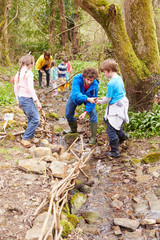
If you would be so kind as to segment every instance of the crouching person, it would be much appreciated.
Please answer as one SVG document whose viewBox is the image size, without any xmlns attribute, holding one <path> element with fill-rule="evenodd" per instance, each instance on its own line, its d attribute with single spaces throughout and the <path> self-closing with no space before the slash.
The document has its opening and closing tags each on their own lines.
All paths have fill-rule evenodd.
<svg viewBox="0 0 160 240">
<path fill-rule="evenodd" d="M 65 115 L 66 117 L 72 133 L 76 133 L 77 131 L 77 121 L 75 117 L 74 116 L 76 108 L 78 105 L 85 104 L 85 110 L 79 117 L 81 120 L 85 118 L 86 114 L 89 114 L 90 120 L 91 137 L 89 141 L 89 144 L 94 144 L 96 143 L 97 123 L 97 115 L 95 106 L 95 102 L 94 98 L 97 97 L 98 93 L 98 88 L 99 82 L 97 78 L 98 76 L 97 70 L 93 68 L 86 68 L 88 69 L 84 69 L 82 74 L 77 74 L 73 79 L 72 87 L 70 95 L 66 105 L 66 110 Z"/>
</svg>

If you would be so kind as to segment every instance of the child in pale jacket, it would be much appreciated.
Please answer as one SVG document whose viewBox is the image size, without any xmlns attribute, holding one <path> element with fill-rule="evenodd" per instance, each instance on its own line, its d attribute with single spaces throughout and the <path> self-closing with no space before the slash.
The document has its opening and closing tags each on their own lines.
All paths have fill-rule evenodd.
<svg viewBox="0 0 160 240">
<path fill-rule="evenodd" d="M 51 63 L 51 68 L 50 72 L 51 82 L 53 88 L 57 88 L 58 84 L 57 86 L 58 73 L 58 69 L 56 65 L 56 61 L 54 60 L 52 60 Z M 58 95 L 58 89 L 55 89 L 54 94 L 54 96 Z"/>
<path fill-rule="evenodd" d="M 105 97 L 100 100 L 97 99 L 96 103 L 99 104 L 108 104 L 106 108 L 105 116 L 104 117 L 104 121 L 107 126 L 107 134 L 109 138 L 109 142 L 111 149 L 111 151 L 106 153 L 107 156 L 116 157 L 120 157 L 120 153 L 118 147 L 121 143 L 128 139 L 128 135 L 124 133 L 123 129 L 121 127 L 122 123 L 127 123 L 129 122 L 128 113 L 129 102 L 127 97 L 122 78 L 117 74 L 118 70 L 118 64 L 112 59 L 107 59 L 101 64 L 100 69 L 109 80 L 108 84 L 107 85 L 107 92 L 106 97 Z"/>
<path fill-rule="evenodd" d="M 38 126 L 40 123 L 40 119 L 38 111 L 35 104 L 36 103 L 38 108 L 41 110 L 42 108 L 41 104 L 38 99 L 36 93 L 34 89 L 34 79 L 32 70 L 31 70 L 34 65 L 34 59 L 32 55 L 27 55 L 20 58 L 19 63 L 20 66 L 18 71 L 15 77 L 15 81 L 14 90 L 16 98 L 20 108 L 22 108 L 27 117 L 28 122 L 26 130 L 24 134 L 21 142 L 24 147 L 30 147 L 32 142 L 34 141 L 34 137 L 35 131 Z"/>
</svg>

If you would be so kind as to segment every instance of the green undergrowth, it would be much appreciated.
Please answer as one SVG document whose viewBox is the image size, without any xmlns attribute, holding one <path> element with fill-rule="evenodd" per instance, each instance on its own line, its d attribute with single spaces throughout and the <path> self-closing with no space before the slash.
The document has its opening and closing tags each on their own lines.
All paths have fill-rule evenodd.
<svg viewBox="0 0 160 240">
<path fill-rule="evenodd" d="M 129 116 L 130 122 L 125 126 L 125 130 L 128 131 L 130 136 L 133 137 L 139 138 L 156 136 L 160 135 L 160 105 L 155 104 L 151 110 L 147 112 L 148 111 L 133 113 L 135 112 L 129 112 Z"/>
</svg>

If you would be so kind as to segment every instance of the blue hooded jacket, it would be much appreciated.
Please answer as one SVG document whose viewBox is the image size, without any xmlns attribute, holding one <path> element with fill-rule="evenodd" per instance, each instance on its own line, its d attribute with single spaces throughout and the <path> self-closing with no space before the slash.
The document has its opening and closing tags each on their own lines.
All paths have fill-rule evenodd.
<svg viewBox="0 0 160 240">
<path fill-rule="evenodd" d="M 97 97 L 98 93 L 99 83 L 98 79 L 95 79 L 89 87 L 87 91 L 85 93 L 84 83 L 84 79 L 82 75 L 83 74 L 77 74 L 73 79 L 72 88 L 70 96 L 73 102 L 77 105 L 81 105 L 83 102 L 85 105 L 85 111 L 89 112 L 88 113 L 92 111 L 92 110 L 95 106 L 96 105 L 89 102 L 87 102 L 87 98 L 90 97 Z"/>
</svg>

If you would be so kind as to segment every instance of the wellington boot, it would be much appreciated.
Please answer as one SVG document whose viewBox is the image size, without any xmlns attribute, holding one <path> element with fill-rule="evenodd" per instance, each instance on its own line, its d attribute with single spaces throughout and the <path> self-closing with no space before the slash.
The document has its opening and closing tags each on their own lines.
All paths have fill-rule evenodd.
<svg viewBox="0 0 160 240">
<path fill-rule="evenodd" d="M 106 156 L 115 157 L 116 158 L 120 157 L 120 153 L 119 150 L 114 151 L 113 152 L 111 151 L 106 153 Z"/>
<path fill-rule="evenodd" d="M 22 139 L 21 142 L 22 145 L 27 148 L 31 147 L 31 143 L 30 140 L 28 140 Z"/>
<path fill-rule="evenodd" d="M 119 144 L 121 144 L 130 137 L 126 134 L 125 134 L 123 138 L 119 138 Z"/>
<path fill-rule="evenodd" d="M 68 125 L 69 124 L 71 130 L 65 133 L 77 133 L 77 120 L 76 120 L 72 122 L 68 121 Z"/>
<path fill-rule="evenodd" d="M 120 153 L 118 147 L 119 143 L 118 139 L 116 139 L 110 142 L 111 151 L 106 153 L 106 156 L 115 157 L 116 158 L 120 157 Z"/>
<path fill-rule="evenodd" d="M 97 122 L 90 122 L 91 135 L 92 133 L 90 140 L 89 141 L 89 145 L 94 145 L 96 142 L 97 126 Z"/>
</svg>

